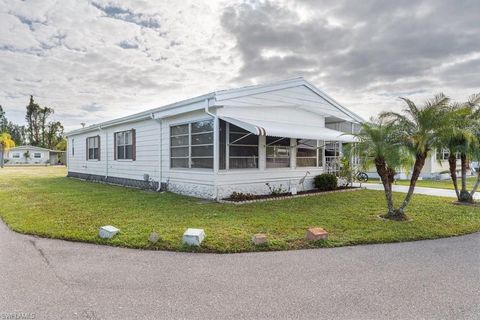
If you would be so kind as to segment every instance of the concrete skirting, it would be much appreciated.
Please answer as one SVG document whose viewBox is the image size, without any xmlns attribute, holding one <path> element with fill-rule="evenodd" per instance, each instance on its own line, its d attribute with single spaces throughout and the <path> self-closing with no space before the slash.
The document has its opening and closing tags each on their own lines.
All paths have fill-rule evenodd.
<svg viewBox="0 0 480 320">
<path fill-rule="evenodd" d="M 87 181 L 97 182 L 110 184 L 122 186 L 132 187 L 142 189 L 158 189 L 158 182 L 151 182 L 143 180 L 139 180 L 126 178 L 114 177 L 110 176 L 106 177 L 101 175 L 88 174 L 75 172 L 71 172 L 69 171 L 67 175 L 68 177 L 75 178 Z"/>
</svg>

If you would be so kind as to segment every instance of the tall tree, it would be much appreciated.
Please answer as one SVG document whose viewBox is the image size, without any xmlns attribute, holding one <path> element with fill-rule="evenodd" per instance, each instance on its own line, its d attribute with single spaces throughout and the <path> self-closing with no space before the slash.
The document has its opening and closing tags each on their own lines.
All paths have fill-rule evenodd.
<svg viewBox="0 0 480 320">
<path fill-rule="evenodd" d="M 0 133 L 0 168 L 3 168 L 4 166 L 4 156 L 5 152 L 14 147 L 15 145 L 14 141 L 12 140 L 10 135 L 7 133 Z"/>
<path fill-rule="evenodd" d="M 400 218 L 405 216 L 404 212 L 412 198 L 416 183 L 425 164 L 426 159 L 434 146 L 438 137 L 437 133 L 448 123 L 443 115 L 448 111 L 449 98 L 442 94 L 438 94 L 432 99 L 426 101 L 423 106 L 419 107 L 412 101 L 405 98 L 401 98 L 407 105 L 402 113 L 390 112 L 383 112 L 380 117 L 387 120 L 396 127 L 396 134 L 399 140 L 411 153 L 415 160 L 411 176 L 409 188 L 406 197 L 395 214 Z"/>
<path fill-rule="evenodd" d="M 2 106 L 0 104 L 0 133 L 5 132 L 7 131 L 7 127 L 8 123 L 7 119 L 5 115 L 5 111 L 4 111 Z"/>
<path fill-rule="evenodd" d="M 387 212 L 383 217 L 394 220 L 401 220 L 405 219 L 405 215 L 399 215 L 394 203 L 392 189 L 392 185 L 398 170 L 410 166 L 412 162 L 412 157 L 398 139 L 395 126 L 382 119 L 371 119 L 370 123 L 364 123 L 358 133 L 354 134 L 359 142 L 353 144 L 351 151 L 359 156 L 363 167 L 367 169 L 374 165 L 383 185 L 387 207 Z"/>
<path fill-rule="evenodd" d="M 26 131 L 25 126 L 21 125 L 14 124 L 13 122 L 9 122 L 7 126 L 7 128 L 6 132 L 8 132 L 11 136 L 12 140 L 14 140 L 15 144 L 19 146 L 21 145 L 25 145 L 26 143 Z"/>
<path fill-rule="evenodd" d="M 45 147 L 50 149 L 54 149 L 55 147 L 63 138 L 64 127 L 63 126 L 60 122 L 56 121 L 57 122 L 49 122 L 45 130 L 44 139 L 44 143 Z"/>
<path fill-rule="evenodd" d="M 47 127 L 47 121 L 49 116 L 54 113 L 54 109 L 46 107 L 42 107 L 34 102 L 33 96 L 30 96 L 30 101 L 26 108 L 26 118 L 27 125 L 26 129 L 28 138 L 30 144 L 34 146 L 47 147 L 46 143 Z"/>
</svg>

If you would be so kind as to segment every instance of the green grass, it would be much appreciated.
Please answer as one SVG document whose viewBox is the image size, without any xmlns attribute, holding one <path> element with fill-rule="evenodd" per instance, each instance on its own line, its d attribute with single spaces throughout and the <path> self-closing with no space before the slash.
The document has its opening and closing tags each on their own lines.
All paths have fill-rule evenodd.
<svg viewBox="0 0 480 320">
<path fill-rule="evenodd" d="M 423 187 L 435 188 L 446 189 L 454 189 L 452 182 L 449 178 L 448 180 L 418 180 L 416 186 Z M 468 177 L 467 180 L 467 190 L 471 190 L 476 180 L 476 177 Z M 411 181 L 407 180 L 398 180 L 394 183 L 397 185 L 409 186 Z M 380 179 L 369 179 L 369 183 L 380 183 Z M 461 182 L 459 178 L 458 183 L 460 189 L 461 186 Z"/>
<path fill-rule="evenodd" d="M 45 167 L 27 168 L 0 168 L 0 217 L 15 231 L 47 237 L 127 247 L 184 251 L 229 252 L 294 249 L 320 247 L 332 247 L 359 244 L 393 242 L 436 238 L 470 233 L 480 230 L 480 208 L 454 205 L 451 199 L 416 195 L 407 212 L 412 221 L 406 222 L 382 221 L 376 217 L 385 211 L 383 192 L 366 190 L 328 194 L 310 197 L 251 204 L 239 206 L 214 203 L 169 193 L 158 193 L 82 181 L 65 177 L 65 168 Z M 192 248 L 181 245 L 181 237 L 187 227 L 205 228 L 207 237 L 200 248 Z M 305 229 L 314 226 L 322 226 L 331 233 L 328 241 L 308 242 L 304 240 Z M 99 227 L 107 224 L 118 226 L 122 231 L 111 240 L 102 240 L 97 236 Z M 255 247 L 251 244 L 251 235 L 261 232 L 267 233 L 269 241 L 267 246 Z M 151 246 L 147 239 L 151 231 L 159 232 L 161 241 Z"/>
</svg>

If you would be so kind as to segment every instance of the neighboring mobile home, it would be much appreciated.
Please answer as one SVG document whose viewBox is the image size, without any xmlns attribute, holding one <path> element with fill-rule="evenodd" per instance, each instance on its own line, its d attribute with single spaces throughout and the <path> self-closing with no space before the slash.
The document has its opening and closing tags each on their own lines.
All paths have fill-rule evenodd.
<svg viewBox="0 0 480 320">
<path fill-rule="evenodd" d="M 420 178 L 424 179 L 443 180 L 450 179 L 449 164 L 448 162 L 449 152 L 447 149 L 436 149 L 431 152 L 426 159 L 425 164 L 420 174 Z M 399 170 L 395 178 L 402 180 L 411 178 L 411 172 L 407 172 L 404 170 Z M 376 178 L 380 178 L 374 167 L 372 167 L 367 173 L 369 177 Z M 460 174 L 461 167 L 461 163 L 459 157 L 457 157 L 456 169 L 458 174 Z M 471 170 L 468 170 L 467 175 L 470 176 L 471 174 Z"/>
<path fill-rule="evenodd" d="M 216 199 L 228 197 L 233 191 L 265 195 L 272 187 L 286 191 L 293 189 L 311 188 L 314 176 L 327 171 L 335 171 L 343 142 L 353 142 L 353 136 L 345 134 L 357 131 L 363 119 L 302 78 L 297 78 L 273 83 L 219 91 L 132 115 L 79 129 L 68 133 L 68 148 L 67 152 L 68 176 L 78 178 L 139 187 L 151 187 L 204 198 Z M 304 176 L 305 183 L 299 183 Z"/>
<path fill-rule="evenodd" d="M 64 164 L 64 151 L 54 150 L 33 146 L 27 145 L 19 146 L 8 150 L 5 157 L 6 165 L 49 165 Z"/>
</svg>

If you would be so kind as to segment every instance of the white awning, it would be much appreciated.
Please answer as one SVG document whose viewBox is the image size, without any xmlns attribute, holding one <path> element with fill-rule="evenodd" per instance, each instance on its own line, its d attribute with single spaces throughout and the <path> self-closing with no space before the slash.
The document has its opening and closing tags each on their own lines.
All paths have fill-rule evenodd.
<svg viewBox="0 0 480 320">
<path fill-rule="evenodd" d="M 258 120 L 242 118 L 237 116 L 233 117 L 223 116 L 218 117 L 222 119 L 254 134 L 259 135 L 303 139 L 325 140 L 330 141 L 353 142 L 357 141 L 354 136 L 320 126 L 313 123 L 304 123 L 300 124 L 266 120 Z"/>
</svg>

